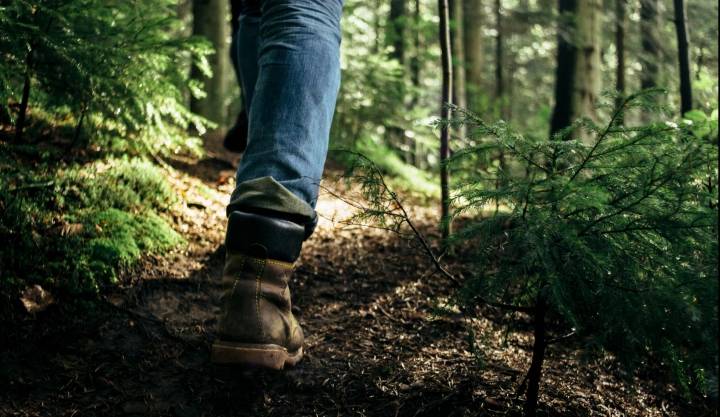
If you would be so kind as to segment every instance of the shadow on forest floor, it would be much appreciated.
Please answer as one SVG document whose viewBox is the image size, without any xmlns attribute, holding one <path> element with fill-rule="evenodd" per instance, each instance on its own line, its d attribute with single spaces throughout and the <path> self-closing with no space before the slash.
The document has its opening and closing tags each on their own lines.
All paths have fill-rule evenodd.
<svg viewBox="0 0 720 417">
<path fill-rule="evenodd" d="M 108 295 L 106 300 L 89 308 L 55 306 L 36 318 L 24 321 L 9 333 L 8 349 L 2 353 L 0 384 L 0 416 L 313 416 L 317 415 L 404 416 L 517 415 L 520 403 L 513 394 L 529 362 L 530 333 L 525 330 L 506 334 L 497 321 L 433 315 L 437 305 L 450 295 L 450 285 L 433 273 L 430 264 L 405 241 L 381 231 L 349 228 L 337 229 L 326 219 L 306 245 L 293 282 L 294 301 L 306 334 L 306 357 L 296 368 L 280 373 L 213 367 L 208 360 L 221 291 L 223 212 L 206 207 L 199 227 L 189 231 L 190 249 L 134 272 L 133 285 Z M 653 416 L 695 414 L 648 382 L 623 383 L 611 359 L 584 363 L 576 351 L 557 347 L 549 352 L 540 416 L 613 415 Z M 218 175 L 232 167 L 230 160 L 215 156 L 198 164 L 182 163 L 175 167 L 203 180 L 208 187 L 218 189 Z M 477 333 L 481 358 L 468 351 L 468 325 Z M 432 213 L 420 214 L 424 231 L 432 230 Z M 327 196 L 319 205 L 319 211 L 332 208 L 334 203 Z"/>
</svg>

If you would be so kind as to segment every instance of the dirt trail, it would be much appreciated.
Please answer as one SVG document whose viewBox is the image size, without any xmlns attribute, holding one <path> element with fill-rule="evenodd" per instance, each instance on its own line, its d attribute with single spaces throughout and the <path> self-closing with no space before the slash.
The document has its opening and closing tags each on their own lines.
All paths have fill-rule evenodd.
<svg viewBox="0 0 720 417">
<path fill-rule="evenodd" d="M 521 402 L 513 394 L 529 361 L 530 333 L 524 330 L 506 335 L 500 322 L 480 318 L 468 322 L 459 317 L 433 315 L 433 311 L 450 293 L 447 283 L 433 273 L 429 264 L 409 243 L 383 231 L 355 228 L 339 228 L 329 220 L 343 210 L 343 203 L 324 195 L 317 208 L 323 218 L 316 234 L 306 243 L 293 283 L 294 301 L 307 336 L 305 358 L 297 368 L 283 372 L 247 372 L 211 366 L 208 347 L 212 341 L 221 291 L 219 283 L 223 260 L 224 204 L 230 189 L 234 161 L 214 147 L 208 159 L 175 164 L 179 171 L 190 176 L 172 179 L 188 203 L 176 220 L 189 242 L 188 249 L 148 261 L 131 275 L 131 283 L 110 296 L 88 316 L 58 306 L 55 312 L 24 322 L 10 334 L 10 350 L 3 353 L 0 387 L 0 416 L 351 416 L 484 416 L 515 415 Z M 667 416 L 686 415 L 662 388 L 643 383 L 623 384 L 611 360 L 583 364 L 577 352 L 552 348 L 542 396 L 542 415 L 559 416 Z M 469 351 L 467 326 L 475 330 L 481 358 Z M 423 229 L 431 232 L 434 212 L 417 210 Z M 208 187 L 199 191 L 191 185 L 199 179 Z"/>
</svg>

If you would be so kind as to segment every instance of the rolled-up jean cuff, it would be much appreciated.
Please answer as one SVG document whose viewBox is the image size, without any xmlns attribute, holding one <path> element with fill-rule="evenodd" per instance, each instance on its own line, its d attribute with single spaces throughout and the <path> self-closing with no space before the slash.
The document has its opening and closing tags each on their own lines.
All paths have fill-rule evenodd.
<svg viewBox="0 0 720 417">
<path fill-rule="evenodd" d="M 270 176 L 245 181 L 238 184 L 232 195 L 227 211 L 228 216 L 234 211 L 242 211 L 292 221 L 305 227 L 306 239 L 311 235 L 317 225 L 318 219 L 315 210 L 306 202 L 298 197 Z"/>
</svg>

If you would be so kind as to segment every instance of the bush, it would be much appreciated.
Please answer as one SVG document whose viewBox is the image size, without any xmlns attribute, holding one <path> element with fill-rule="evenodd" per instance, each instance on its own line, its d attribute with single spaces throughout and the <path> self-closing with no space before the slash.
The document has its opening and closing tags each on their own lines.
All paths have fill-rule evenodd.
<svg viewBox="0 0 720 417">
<path fill-rule="evenodd" d="M 478 218 L 456 235 L 455 244 L 475 247 L 476 275 L 468 281 L 460 297 L 464 304 L 491 303 L 495 305 L 512 305 L 533 315 L 536 328 L 534 355 L 542 355 L 547 341 L 538 339 L 538 323 L 557 319 L 592 351 L 607 350 L 628 366 L 659 367 L 671 373 L 685 393 L 717 393 L 718 370 L 717 189 L 717 119 L 695 111 L 679 122 L 666 121 L 642 126 L 623 125 L 635 109 L 649 110 L 648 92 L 628 97 L 604 127 L 583 119 L 550 140 L 532 139 L 512 131 L 505 123 L 487 124 L 467 112 L 463 121 L 481 144 L 458 153 L 452 163 L 462 163 L 463 159 L 505 154 L 506 164 L 476 175 L 456 189 L 453 199 L 458 213 L 477 213 L 488 207 L 499 208 L 493 216 Z"/>
</svg>

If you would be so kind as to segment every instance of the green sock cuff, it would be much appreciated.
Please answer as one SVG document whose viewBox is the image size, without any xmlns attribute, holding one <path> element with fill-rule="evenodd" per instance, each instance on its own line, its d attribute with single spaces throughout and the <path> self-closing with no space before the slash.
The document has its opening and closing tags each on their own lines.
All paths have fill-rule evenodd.
<svg viewBox="0 0 720 417">
<path fill-rule="evenodd" d="M 301 224 L 314 222 L 316 215 L 312 207 L 306 202 L 298 197 L 272 177 L 268 176 L 246 181 L 238 184 L 232 195 L 227 211 L 228 216 L 232 211 L 250 209 L 256 212 L 262 212 L 277 213 Z"/>
</svg>

